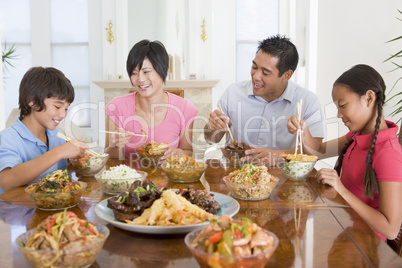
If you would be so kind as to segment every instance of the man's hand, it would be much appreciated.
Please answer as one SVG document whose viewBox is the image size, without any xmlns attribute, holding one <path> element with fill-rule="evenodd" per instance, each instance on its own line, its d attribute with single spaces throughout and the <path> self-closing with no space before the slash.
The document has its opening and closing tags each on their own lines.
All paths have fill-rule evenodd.
<svg viewBox="0 0 402 268">
<path fill-rule="evenodd" d="M 257 148 L 255 149 L 250 149 L 245 151 L 246 155 L 245 157 L 241 158 L 242 163 L 243 162 L 249 162 L 255 164 L 263 164 L 267 166 L 275 166 L 275 159 L 279 154 L 275 151 L 264 148 Z"/>
</svg>

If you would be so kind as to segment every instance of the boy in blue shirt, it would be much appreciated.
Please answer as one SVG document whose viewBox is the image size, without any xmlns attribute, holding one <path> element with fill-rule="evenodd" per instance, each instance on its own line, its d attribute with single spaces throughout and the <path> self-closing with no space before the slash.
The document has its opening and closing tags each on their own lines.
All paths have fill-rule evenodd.
<svg viewBox="0 0 402 268">
<path fill-rule="evenodd" d="M 0 193 L 28 183 L 33 182 L 47 174 L 56 170 L 67 167 L 67 159 L 81 155 L 88 147 L 88 145 L 77 140 L 72 140 L 67 142 L 57 137 L 58 130 L 56 126 L 66 117 L 68 108 L 74 99 L 74 89 L 69 81 L 62 72 L 54 68 L 34 67 L 27 71 L 20 83 L 19 98 L 20 117 L 16 119 L 15 123 L 1 132 L 0 133 Z"/>
</svg>

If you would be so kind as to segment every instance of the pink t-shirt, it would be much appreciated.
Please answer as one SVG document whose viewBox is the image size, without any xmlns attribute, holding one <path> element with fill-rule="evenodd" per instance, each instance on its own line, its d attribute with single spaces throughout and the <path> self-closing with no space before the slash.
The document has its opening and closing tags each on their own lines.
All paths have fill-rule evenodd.
<svg viewBox="0 0 402 268">
<path fill-rule="evenodd" d="M 159 125 L 153 128 L 149 127 L 144 119 L 135 115 L 135 100 L 136 92 L 130 94 L 114 98 L 106 105 L 105 110 L 106 113 L 117 126 L 137 134 L 142 134 L 141 130 L 144 130 L 148 136 L 146 140 L 144 141 L 143 137 L 133 136 L 130 141 L 125 147 L 126 157 L 135 152 L 135 149 L 143 146 L 147 143 L 154 141 L 159 143 L 163 142 L 167 142 L 169 147 L 177 148 L 180 140 L 180 133 L 187 129 L 194 119 L 198 112 L 198 109 L 189 101 L 176 95 L 167 92 L 169 101 L 168 104 L 151 104 L 156 106 L 161 105 L 168 105 L 168 110 L 164 121 Z"/>
<path fill-rule="evenodd" d="M 364 177 L 366 165 L 366 159 L 368 151 L 372 141 L 373 133 L 362 136 L 361 132 L 357 132 L 353 139 L 354 140 L 347 150 L 343 160 L 342 167 L 341 180 L 344 186 L 366 204 L 380 211 L 378 194 L 374 194 L 373 199 L 363 196 L 364 190 Z M 382 130 L 378 132 L 377 140 L 372 157 L 374 170 L 378 181 L 398 182 L 402 182 L 402 148 L 399 142 L 396 134 L 398 129 L 398 126 L 392 122 L 386 121 L 388 129 Z M 349 132 L 347 135 L 348 140 L 352 137 L 353 132 Z M 386 239 L 381 235 L 379 234 L 382 239 Z"/>
</svg>

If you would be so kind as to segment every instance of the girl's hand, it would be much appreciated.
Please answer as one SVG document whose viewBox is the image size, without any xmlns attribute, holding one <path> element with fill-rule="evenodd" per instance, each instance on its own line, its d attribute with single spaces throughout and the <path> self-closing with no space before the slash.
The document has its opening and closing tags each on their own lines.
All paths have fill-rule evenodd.
<svg viewBox="0 0 402 268">
<path fill-rule="evenodd" d="M 307 127 L 307 123 L 302 119 L 300 120 L 300 124 L 296 115 L 292 115 L 288 120 L 287 125 L 288 132 L 295 135 L 297 134 L 297 131 L 298 129 L 303 130 Z"/>
<path fill-rule="evenodd" d="M 168 157 L 173 156 L 177 156 L 175 155 L 181 156 L 179 155 L 184 155 L 184 154 L 183 150 L 182 150 L 178 148 L 169 147 L 168 149 L 160 159 L 162 161 L 166 160 Z"/>
<path fill-rule="evenodd" d="M 211 112 L 209 118 L 208 124 L 210 129 L 213 131 L 219 130 L 220 131 L 224 131 L 222 132 L 228 131 L 227 126 L 227 125 L 229 122 L 229 117 L 224 114 L 220 111 L 218 110 L 214 110 L 216 111 Z"/>
<path fill-rule="evenodd" d="M 89 149 L 89 146 L 85 143 L 84 142 L 73 139 L 59 146 L 61 150 L 62 154 L 62 158 L 65 159 L 76 157 L 81 155 L 84 154 L 87 149 Z"/>
<path fill-rule="evenodd" d="M 110 134 L 110 137 L 112 142 L 115 146 L 119 148 L 123 148 L 128 144 L 130 140 L 133 135 L 133 133 L 129 131 L 125 131 L 124 129 L 120 128 L 116 131 L 118 131 L 118 134 Z"/>
<path fill-rule="evenodd" d="M 339 193 L 345 189 L 345 188 L 340 179 L 337 173 L 334 169 L 323 168 L 317 172 L 316 177 L 318 182 L 324 184 L 332 186 L 335 190 Z"/>
</svg>

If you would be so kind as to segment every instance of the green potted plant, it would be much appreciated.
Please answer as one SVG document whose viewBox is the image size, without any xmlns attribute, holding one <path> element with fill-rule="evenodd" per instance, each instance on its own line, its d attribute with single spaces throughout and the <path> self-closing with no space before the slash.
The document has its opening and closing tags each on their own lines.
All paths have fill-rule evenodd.
<svg viewBox="0 0 402 268">
<path fill-rule="evenodd" d="M 395 116 L 399 115 L 399 118 L 397 122 L 398 124 L 402 119 L 402 91 L 399 91 L 393 92 L 394 89 L 397 85 L 400 80 L 402 80 L 402 74 L 396 81 L 390 91 L 389 94 L 391 94 L 387 102 L 391 101 L 393 99 L 399 99 L 397 103 L 394 105 L 395 109 L 391 112 L 390 116 Z M 402 72 L 402 65 L 394 61 L 402 57 L 402 50 L 400 50 L 400 51 L 392 55 L 383 62 L 391 61 L 392 63 L 395 67 L 392 71 L 397 71 Z M 387 43 L 396 41 L 401 40 L 402 42 L 402 35 L 400 36 L 388 41 Z M 402 121 L 401 124 L 399 135 L 399 141 L 402 146 L 402 130 L 401 132 L 402 125 Z M 398 10 L 398 11 L 402 16 L 402 11 Z M 396 19 L 402 21 L 401 17 Z"/>
<path fill-rule="evenodd" d="M 15 44 L 11 45 L 11 47 L 9 48 L 7 47 L 7 43 L 4 43 L 4 48 L 2 52 L 2 62 L 5 69 L 7 69 L 7 66 L 15 67 L 14 66 L 11 61 L 15 59 L 19 56 L 17 55 L 16 54 L 16 49 Z"/>
</svg>

